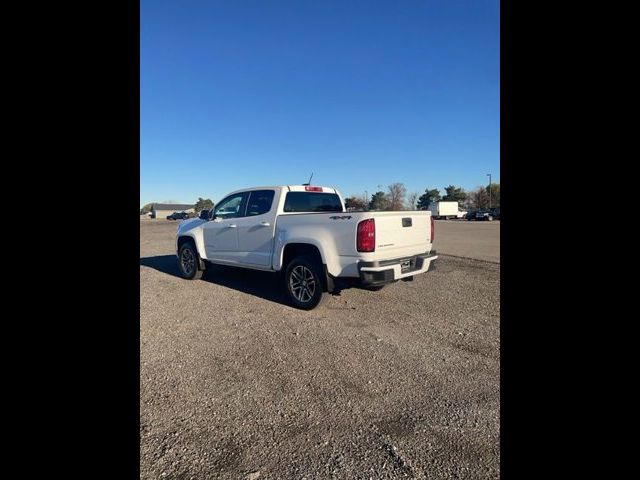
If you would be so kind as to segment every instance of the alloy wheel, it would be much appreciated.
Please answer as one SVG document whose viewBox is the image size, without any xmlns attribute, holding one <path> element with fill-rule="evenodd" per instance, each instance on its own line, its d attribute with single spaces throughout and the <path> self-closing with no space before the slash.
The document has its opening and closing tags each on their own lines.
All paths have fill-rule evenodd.
<svg viewBox="0 0 640 480">
<path fill-rule="evenodd" d="M 181 263 L 184 271 L 186 275 L 191 275 L 195 267 L 195 258 L 192 251 L 188 248 L 184 248 L 182 252 L 181 257 Z"/>
<path fill-rule="evenodd" d="M 316 288 L 316 281 L 313 274 L 310 269 L 309 269 L 303 265 L 299 265 L 292 269 L 289 279 L 289 287 L 294 297 L 299 301 L 303 303 L 309 302 L 314 296 Z"/>
</svg>

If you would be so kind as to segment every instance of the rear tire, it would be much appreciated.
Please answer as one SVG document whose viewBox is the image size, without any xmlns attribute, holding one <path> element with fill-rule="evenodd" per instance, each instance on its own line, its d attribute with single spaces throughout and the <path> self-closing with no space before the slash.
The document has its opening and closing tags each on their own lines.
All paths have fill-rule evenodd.
<svg viewBox="0 0 640 480">
<path fill-rule="evenodd" d="M 324 283 L 322 277 L 322 269 L 313 258 L 305 256 L 300 256 L 291 260 L 287 266 L 284 277 L 284 286 L 290 302 L 294 307 L 305 310 L 310 310 L 319 306 L 328 295 L 324 292 Z"/>
<path fill-rule="evenodd" d="M 194 243 L 190 241 L 183 243 L 178 252 L 178 263 L 181 276 L 185 279 L 190 280 L 197 280 L 202 278 L 203 270 L 199 270 L 199 257 Z"/>
</svg>

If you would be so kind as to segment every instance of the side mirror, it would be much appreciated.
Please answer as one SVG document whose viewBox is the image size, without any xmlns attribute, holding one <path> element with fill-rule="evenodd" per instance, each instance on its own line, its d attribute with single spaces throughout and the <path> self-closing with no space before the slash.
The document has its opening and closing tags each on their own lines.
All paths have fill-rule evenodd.
<svg viewBox="0 0 640 480">
<path fill-rule="evenodd" d="M 209 210 L 202 210 L 200 213 L 199 218 L 204 220 L 208 220 L 209 218 Z"/>
</svg>

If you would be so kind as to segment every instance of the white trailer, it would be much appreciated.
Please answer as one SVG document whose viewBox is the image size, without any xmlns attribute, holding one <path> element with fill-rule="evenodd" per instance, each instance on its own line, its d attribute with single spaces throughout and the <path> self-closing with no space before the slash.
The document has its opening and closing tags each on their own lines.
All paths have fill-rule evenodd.
<svg viewBox="0 0 640 480">
<path fill-rule="evenodd" d="M 457 201 L 440 201 L 438 202 L 432 202 L 429 207 L 432 215 L 435 219 L 443 219 L 458 218 L 459 208 Z"/>
</svg>

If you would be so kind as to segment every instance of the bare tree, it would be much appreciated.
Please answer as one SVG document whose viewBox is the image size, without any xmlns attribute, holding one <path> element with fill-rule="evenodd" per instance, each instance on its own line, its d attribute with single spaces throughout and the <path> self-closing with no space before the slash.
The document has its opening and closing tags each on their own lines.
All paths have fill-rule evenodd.
<svg viewBox="0 0 640 480">
<path fill-rule="evenodd" d="M 415 210 L 417 201 L 420 195 L 418 192 L 413 192 L 408 195 L 407 205 L 407 209 L 410 210 Z"/>
<path fill-rule="evenodd" d="M 406 188 L 403 183 L 396 182 L 388 186 L 388 195 L 389 203 L 387 209 L 392 211 L 403 210 L 405 201 L 406 192 Z"/>
<path fill-rule="evenodd" d="M 483 209 L 488 207 L 489 203 L 489 196 L 486 187 L 479 187 L 471 193 L 471 197 L 472 203 L 474 208 L 479 209 Z"/>
</svg>

